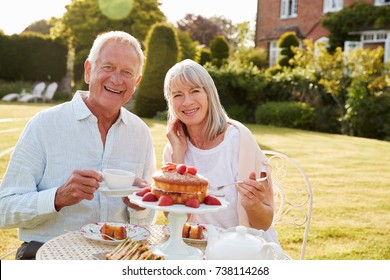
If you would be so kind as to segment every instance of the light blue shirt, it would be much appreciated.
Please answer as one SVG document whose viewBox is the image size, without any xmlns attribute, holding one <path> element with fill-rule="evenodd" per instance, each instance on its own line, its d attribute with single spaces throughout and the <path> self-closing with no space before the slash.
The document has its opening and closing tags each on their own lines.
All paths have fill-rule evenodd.
<svg viewBox="0 0 390 280">
<path fill-rule="evenodd" d="M 108 197 L 98 191 L 95 192 L 93 200 L 84 200 L 75 205 L 64 207 L 57 212 L 54 206 L 55 195 L 57 188 L 63 185 L 75 169 L 88 169 L 101 170 L 105 168 L 119 168 L 131 170 L 139 177 L 151 182 L 156 166 L 155 156 L 151 134 L 146 124 L 137 116 L 123 108 L 118 119 L 110 129 L 107 135 L 105 146 L 103 146 L 96 118 L 85 104 L 81 96 L 87 92 L 77 91 L 72 101 L 61 104 L 40 112 L 29 121 L 20 138 L 11 157 L 9 165 L 0 187 L 0 228 L 19 228 L 19 239 L 26 241 L 33 240 L 43 242 L 62 234 L 67 230 L 76 230 L 87 224 L 97 222 L 116 222 L 138 224 L 149 224 L 154 222 L 156 218 L 156 212 L 152 210 L 135 211 L 124 204 L 122 198 Z"/>
</svg>

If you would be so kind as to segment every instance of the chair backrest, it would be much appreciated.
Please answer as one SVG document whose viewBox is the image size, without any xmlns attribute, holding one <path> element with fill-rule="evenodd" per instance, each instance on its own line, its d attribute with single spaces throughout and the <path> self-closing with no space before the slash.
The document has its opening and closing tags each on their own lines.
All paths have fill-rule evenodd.
<svg viewBox="0 0 390 280">
<path fill-rule="evenodd" d="M 283 238 L 283 232 L 287 230 L 286 224 L 294 227 L 286 234 L 288 241 L 292 243 L 287 245 L 281 242 L 282 247 L 286 250 L 285 246 L 292 249 L 298 249 L 296 243 L 300 246 L 300 259 L 304 259 L 310 224 L 312 208 L 312 189 L 310 181 L 304 171 L 296 161 L 281 153 L 268 150 L 263 150 L 272 165 L 272 179 L 275 203 L 274 224 L 278 231 L 279 237 Z"/>
<path fill-rule="evenodd" d="M 45 101 L 48 100 L 52 100 L 53 97 L 57 89 L 58 85 L 56 82 L 53 82 L 48 85 L 44 94 L 43 97 Z"/>
<path fill-rule="evenodd" d="M 34 86 L 32 93 L 33 96 L 37 97 L 41 97 L 46 85 L 45 84 L 44 82 L 40 82 Z"/>
</svg>

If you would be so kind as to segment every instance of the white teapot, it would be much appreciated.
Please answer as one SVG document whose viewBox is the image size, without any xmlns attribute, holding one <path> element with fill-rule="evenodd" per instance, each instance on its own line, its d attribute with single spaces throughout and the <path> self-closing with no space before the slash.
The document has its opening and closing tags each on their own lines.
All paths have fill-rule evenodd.
<svg viewBox="0 0 390 280">
<path fill-rule="evenodd" d="M 261 260 L 284 259 L 284 254 L 280 246 L 273 242 L 266 242 L 262 236 L 264 236 L 264 231 L 245 227 L 246 226 L 238 226 L 235 228 L 231 228 L 222 233 L 218 233 L 214 226 L 207 224 L 206 227 L 208 235 L 208 242 L 205 253 L 206 259 L 211 260 Z"/>
</svg>

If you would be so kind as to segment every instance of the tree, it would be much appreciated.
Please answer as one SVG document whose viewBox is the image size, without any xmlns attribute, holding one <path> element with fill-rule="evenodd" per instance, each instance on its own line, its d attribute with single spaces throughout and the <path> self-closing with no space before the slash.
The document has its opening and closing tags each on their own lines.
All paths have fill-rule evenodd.
<svg viewBox="0 0 390 280">
<path fill-rule="evenodd" d="M 36 21 L 31 24 L 26 28 L 24 29 L 22 33 L 32 32 L 39 33 L 43 34 L 48 35 L 50 34 L 50 30 L 53 26 L 46 20 L 38 20 L 40 21 Z"/>
<path fill-rule="evenodd" d="M 197 41 L 201 44 L 208 46 L 213 38 L 219 35 L 223 35 L 223 32 L 220 26 L 214 21 L 210 19 L 203 17 L 199 15 L 187 14 L 184 18 L 176 23 L 177 27 L 180 31 L 188 31 L 190 34 L 192 40 Z"/>
<path fill-rule="evenodd" d="M 151 26 L 157 22 L 161 22 L 167 20 L 159 8 L 159 4 L 157 0 L 134 0 L 132 9 L 129 15 L 122 20 L 113 20 L 107 17 L 99 10 L 98 1 L 94 0 L 72 0 L 71 4 L 66 7 L 67 11 L 61 19 L 51 31 L 52 36 L 66 39 L 71 45 L 75 52 L 75 79 L 78 80 L 82 78 L 83 68 L 83 64 L 86 58 L 94 40 L 99 33 L 114 30 L 120 30 L 128 32 L 138 39 L 142 44 Z"/>
<path fill-rule="evenodd" d="M 251 63 L 255 66 L 260 69 L 264 69 L 268 67 L 268 59 L 267 52 L 265 49 L 256 47 L 240 47 L 238 51 L 232 54 L 234 55 L 230 59 L 229 57 L 229 62 L 233 61 L 237 61 L 242 64 L 244 65 L 248 65 Z"/>
<path fill-rule="evenodd" d="M 235 50 L 240 48 L 244 46 L 246 47 L 252 45 L 254 45 L 254 41 L 255 33 L 254 27 L 251 27 L 250 21 L 245 21 L 241 23 L 233 24 L 232 21 L 222 16 L 214 17 L 210 18 L 211 22 L 212 21 L 220 27 L 224 36 L 228 43 L 231 49 Z"/>
<path fill-rule="evenodd" d="M 255 34 L 255 30 L 251 25 L 249 21 L 244 21 L 244 22 L 236 24 L 234 27 L 234 32 L 232 37 L 234 38 L 233 42 L 235 46 L 239 49 L 242 47 L 254 46 Z"/>
<path fill-rule="evenodd" d="M 167 72 L 174 64 L 178 62 L 179 52 L 179 42 L 174 27 L 165 23 L 156 23 L 151 29 L 146 38 L 146 57 L 147 57 L 144 69 L 143 76 L 138 89 L 135 95 L 135 110 L 138 115 L 142 117 L 154 117 L 157 112 L 166 111 L 166 103 L 164 99 L 164 92 L 163 88 L 165 76 Z"/>
</svg>

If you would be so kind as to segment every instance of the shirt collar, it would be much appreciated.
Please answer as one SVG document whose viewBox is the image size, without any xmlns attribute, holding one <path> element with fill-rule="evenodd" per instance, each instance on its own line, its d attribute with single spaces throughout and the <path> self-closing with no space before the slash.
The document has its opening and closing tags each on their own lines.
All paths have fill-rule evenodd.
<svg viewBox="0 0 390 280">
<path fill-rule="evenodd" d="M 87 92 L 89 91 L 85 91 L 77 90 L 72 100 L 74 112 L 77 120 L 82 120 L 88 118 L 89 118 L 93 119 L 97 121 L 97 119 L 95 115 L 94 116 L 85 103 L 82 97 L 83 96 L 89 93 Z M 116 122 L 114 123 L 118 123 L 121 121 L 125 122 L 124 123 L 124 124 L 128 124 L 128 120 L 127 119 L 123 117 L 126 109 L 122 107 L 121 107 L 119 116 Z"/>
</svg>

